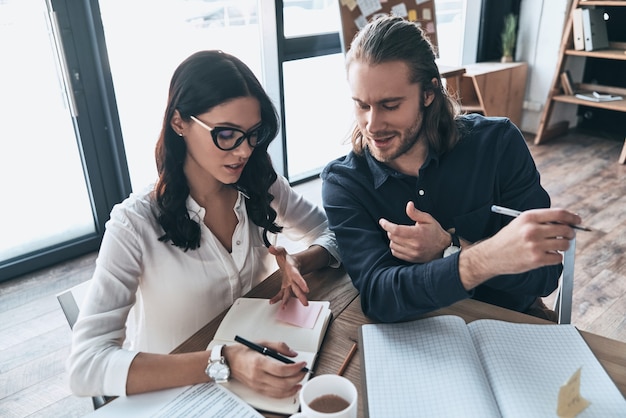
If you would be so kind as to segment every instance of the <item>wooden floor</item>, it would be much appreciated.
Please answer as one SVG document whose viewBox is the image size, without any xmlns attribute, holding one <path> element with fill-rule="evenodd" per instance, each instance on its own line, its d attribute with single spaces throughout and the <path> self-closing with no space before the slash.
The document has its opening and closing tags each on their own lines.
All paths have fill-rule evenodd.
<svg viewBox="0 0 626 418">
<path fill-rule="evenodd" d="M 578 328 L 626 342 L 626 166 L 617 164 L 622 142 L 573 133 L 535 147 L 530 136 L 528 143 L 542 176 L 542 183 L 553 198 L 553 206 L 569 208 L 582 216 L 585 224 L 593 228 L 595 232 L 579 232 L 577 236 L 575 287 L 572 321 Z M 65 380 L 64 363 L 69 351 L 70 330 L 55 297 L 56 293 L 90 278 L 96 254 L 90 254 L 72 261 L 20 278 L 0 284 L 0 417 L 64 417 L 83 416 L 92 410 L 90 399 L 71 396 Z M 321 200 L 319 179 L 296 187 L 305 195 L 319 204 Z"/>
</svg>

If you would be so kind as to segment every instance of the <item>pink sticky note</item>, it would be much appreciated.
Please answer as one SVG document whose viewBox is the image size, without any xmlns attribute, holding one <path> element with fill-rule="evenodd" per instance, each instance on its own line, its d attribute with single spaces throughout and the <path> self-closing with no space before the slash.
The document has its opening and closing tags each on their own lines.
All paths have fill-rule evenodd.
<svg viewBox="0 0 626 418">
<path fill-rule="evenodd" d="M 313 328 L 321 310 L 323 304 L 313 301 L 309 301 L 309 305 L 305 306 L 296 298 L 291 298 L 285 307 L 278 310 L 276 317 L 276 319 L 302 328 Z"/>
</svg>

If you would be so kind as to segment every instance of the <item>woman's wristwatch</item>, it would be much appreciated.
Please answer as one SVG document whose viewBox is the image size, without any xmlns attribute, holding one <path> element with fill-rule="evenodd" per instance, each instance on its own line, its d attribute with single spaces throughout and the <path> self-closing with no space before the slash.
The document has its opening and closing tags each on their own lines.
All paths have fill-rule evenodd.
<svg viewBox="0 0 626 418">
<path fill-rule="evenodd" d="M 225 383 L 229 381 L 230 375 L 230 369 L 222 352 L 224 345 L 217 345 L 212 348 L 211 353 L 207 367 L 205 371 L 208 377 L 213 381 L 217 383 Z"/>
</svg>

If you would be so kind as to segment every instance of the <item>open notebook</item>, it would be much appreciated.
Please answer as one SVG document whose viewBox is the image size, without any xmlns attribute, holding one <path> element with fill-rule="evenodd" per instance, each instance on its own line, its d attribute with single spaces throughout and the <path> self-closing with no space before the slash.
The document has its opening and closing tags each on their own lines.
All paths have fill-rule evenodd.
<svg viewBox="0 0 626 418">
<path fill-rule="evenodd" d="M 275 341 L 284 341 L 293 349 L 298 352 L 298 356 L 292 359 L 296 361 L 307 361 L 307 367 L 312 370 L 332 315 L 329 301 L 308 301 L 311 309 L 319 310 L 310 328 L 293 325 L 279 319 L 280 304 L 269 305 L 269 299 L 247 298 L 239 298 L 235 302 L 222 321 L 208 349 L 217 344 L 240 344 L 234 341 L 236 334 L 255 343 L 260 340 Z M 255 408 L 265 411 L 286 414 L 292 414 L 298 411 L 299 407 L 298 395 L 291 397 L 280 399 L 271 398 L 257 393 L 234 379 L 223 385 Z M 289 303 L 301 303 L 294 299 Z M 308 373 L 302 383 L 309 379 Z"/>
<path fill-rule="evenodd" d="M 299 405 L 298 396 L 281 399 L 271 398 L 258 394 L 235 380 L 225 384 L 207 383 L 128 396 L 118 398 L 95 411 L 90 417 L 104 418 L 126 416 L 135 418 L 178 417 L 217 417 L 250 418 L 263 416 L 252 408 L 289 415 L 298 411 Z M 288 309 L 289 314 L 285 316 L 285 311 L 279 312 L 280 304 L 269 305 L 269 299 L 239 298 L 232 306 L 222 321 L 209 348 L 216 344 L 239 344 L 233 341 L 236 334 L 252 341 L 264 340 L 273 341 L 284 341 L 300 354 L 293 360 L 306 360 L 308 368 L 312 369 L 332 315 L 327 301 L 309 301 L 310 309 Z M 299 303 L 296 299 L 289 303 Z M 290 325 L 291 321 L 299 325 Z M 308 373 L 304 380 L 308 380 Z"/>
<path fill-rule="evenodd" d="M 535 417 L 556 416 L 559 388 L 581 367 L 580 394 L 591 403 L 577 418 L 626 416 L 626 401 L 574 326 L 523 324 L 484 319 L 466 324 L 461 317 L 447 315 L 394 324 L 366 324 L 359 329 L 363 382 L 366 389 L 365 404 L 368 416 L 417 417 Z"/>
</svg>

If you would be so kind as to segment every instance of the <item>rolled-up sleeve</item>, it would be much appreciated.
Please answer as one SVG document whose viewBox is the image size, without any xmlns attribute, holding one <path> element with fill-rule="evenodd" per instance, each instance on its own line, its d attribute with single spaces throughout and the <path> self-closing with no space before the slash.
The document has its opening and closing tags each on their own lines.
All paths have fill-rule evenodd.
<svg viewBox="0 0 626 418">
<path fill-rule="evenodd" d="M 80 314 L 73 329 L 71 353 L 67 361 L 67 366 L 70 388 L 76 396 L 120 396 L 126 394 L 126 385 L 129 368 L 138 352 L 122 349 L 126 334 L 126 321 L 130 310 L 134 303 L 140 275 L 139 261 L 141 252 L 137 238 L 131 229 L 113 216 L 107 223 L 107 232 L 104 236 L 89 289 L 80 307 Z"/>
<path fill-rule="evenodd" d="M 284 177 L 280 176 L 272 186 L 270 192 L 274 197 L 272 204 L 278 215 L 277 221 L 283 228 L 282 233 L 289 239 L 308 246 L 318 245 L 326 249 L 336 260 L 330 267 L 340 267 L 341 259 L 335 234 L 329 229 L 327 217 L 323 209 L 306 199 L 292 188 Z"/>
</svg>

